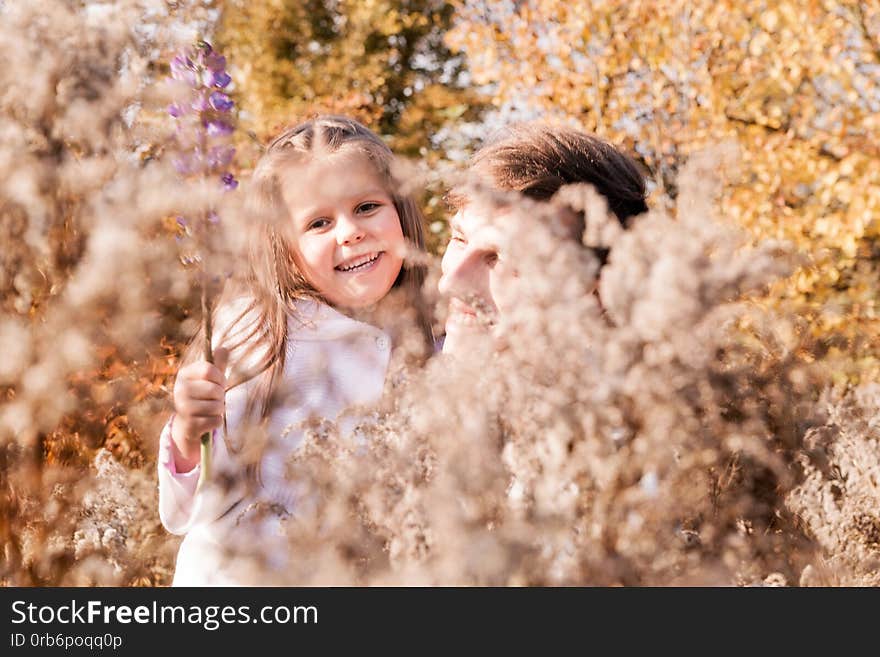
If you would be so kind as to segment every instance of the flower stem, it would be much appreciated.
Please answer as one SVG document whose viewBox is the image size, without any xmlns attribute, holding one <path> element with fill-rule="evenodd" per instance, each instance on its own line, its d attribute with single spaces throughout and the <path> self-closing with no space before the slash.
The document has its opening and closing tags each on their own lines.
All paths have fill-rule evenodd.
<svg viewBox="0 0 880 657">
<path fill-rule="evenodd" d="M 214 363 L 212 348 L 212 322 L 211 318 L 212 300 L 208 292 L 206 278 L 203 274 L 201 289 L 201 303 L 204 338 L 204 358 L 209 363 Z M 201 468 L 196 490 L 198 492 L 210 477 L 212 448 L 211 432 L 205 432 L 200 438 L 200 458 Z"/>
</svg>

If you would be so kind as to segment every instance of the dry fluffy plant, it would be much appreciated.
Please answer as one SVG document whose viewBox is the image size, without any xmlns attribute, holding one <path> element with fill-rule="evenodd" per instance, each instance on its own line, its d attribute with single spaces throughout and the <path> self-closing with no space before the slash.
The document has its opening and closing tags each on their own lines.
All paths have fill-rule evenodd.
<svg viewBox="0 0 880 657">
<path fill-rule="evenodd" d="M 497 343 L 474 341 L 467 356 L 438 355 L 417 369 L 404 339 L 396 350 L 382 406 L 362 415 L 356 433 L 317 418 L 286 464 L 300 501 L 292 516 L 269 523 L 286 538 L 294 566 L 279 575 L 258 558 L 276 584 L 776 584 L 803 581 L 869 582 L 867 557 L 876 549 L 876 466 L 869 409 L 859 421 L 843 401 L 826 417 L 815 403 L 821 369 L 810 362 L 818 352 L 798 318 L 771 314 L 743 297 L 790 270 L 790 257 L 779 243 L 748 250 L 715 206 L 722 155 L 695 160 L 681 178 L 675 217 L 659 210 L 639 219 L 630 231 L 618 231 L 591 190 L 568 188 L 553 206 L 473 188 L 473 199 L 492 217 L 506 258 L 519 272 L 510 311 L 496 326 Z M 0 71 L 0 219 L 8 236 L 0 265 L 2 297 L 0 435 L 2 582 L 13 584 L 167 583 L 176 541 L 158 531 L 152 457 L 141 470 L 116 463 L 101 447 L 107 430 L 100 417 L 78 424 L 69 419 L 91 401 L 125 404 L 131 432 L 145 437 L 142 452 L 153 456 L 168 399 L 135 395 L 124 374 L 89 380 L 107 344 L 135 358 L 165 335 L 178 339 L 195 327 L 179 308 L 191 303 L 193 287 L 161 225 L 164 218 L 217 206 L 217 189 L 181 186 L 144 139 L 144 108 L 156 102 L 142 37 L 131 30 L 162 3 L 8 2 L 0 7 L 0 44 L 13 60 Z M 70 452 L 83 452 L 94 471 L 59 466 L 48 436 L 62 425 Z M 597 266 L 589 247 L 613 247 L 599 285 L 601 307 L 592 292 Z M 231 244 L 236 242 L 237 202 L 233 194 L 221 202 Z M 587 210 L 582 240 L 571 240 L 572 208 Z M 254 533 L 274 511 L 253 507 Z M 425 290 L 436 302 L 436 269 Z"/>
<path fill-rule="evenodd" d="M 44 3 L 10 0 L 0 5 L 0 45 L 8 58 L 0 73 L 0 220 L 5 238 L 0 264 L 0 346 L 4 355 L 0 373 L 0 448 L 3 476 L 0 498 L 0 540 L 5 548 L 0 578 L 9 584 L 50 584 L 65 581 L 70 564 L 76 561 L 70 522 L 47 523 L 47 510 L 58 507 L 53 518 L 73 518 L 83 501 L 77 496 L 53 496 L 55 487 L 80 477 L 79 469 L 60 467 L 68 460 L 87 464 L 105 441 L 111 442 L 125 429 L 124 450 L 135 464 L 135 452 L 154 452 L 154 443 L 139 446 L 137 435 L 154 435 L 156 410 L 165 402 L 148 394 L 135 402 L 130 375 L 114 370 L 97 375 L 111 351 L 122 360 L 143 361 L 162 335 L 174 335 L 180 312 L 174 308 L 187 305 L 193 287 L 179 264 L 177 246 L 162 225 L 166 218 L 182 212 L 203 212 L 218 200 L 221 190 L 183 185 L 154 154 L 161 149 L 161 134 L 149 128 L 149 116 L 161 101 L 150 62 L 166 33 L 162 24 L 170 20 L 165 3 L 154 0 L 127 0 L 111 3 L 54 0 Z M 112 417 L 104 417 L 94 409 L 111 409 Z"/>
<path fill-rule="evenodd" d="M 806 433 L 800 463 L 804 470 L 804 480 L 789 496 L 787 504 L 822 548 L 822 558 L 802 573 L 801 585 L 880 586 L 880 452 L 878 448 L 878 433 L 880 429 L 880 386 L 867 383 L 845 395 L 825 395 L 827 419 L 823 425 L 812 428 Z"/>
<path fill-rule="evenodd" d="M 90 473 L 76 478 L 60 477 L 48 486 L 48 477 L 43 479 L 49 490 L 39 510 L 27 509 L 32 521 L 22 528 L 20 542 L 25 557 L 23 565 L 37 581 L 69 586 L 135 584 L 152 585 L 169 577 L 168 566 L 175 545 L 164 538 L 155 510 L 157 498 L 152 471 L 124 468 L 107 449 L 97 451 Z M 34 504 L 37 500 L 31 497 L 27 503 Z"/>
</svg>

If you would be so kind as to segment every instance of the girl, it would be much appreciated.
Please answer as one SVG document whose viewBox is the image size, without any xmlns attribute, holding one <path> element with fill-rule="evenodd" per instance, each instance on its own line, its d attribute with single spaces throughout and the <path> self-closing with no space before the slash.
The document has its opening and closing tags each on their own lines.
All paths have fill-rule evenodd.
<svg viewBox="0 0 880 657">
<path fill-rule="evenodd" d="M 378 328 L 380 313 L 395 304 L 394 316 L 409 318 L 419 355 L 426 358 L 432 348 L 429 318 L 419 298 L 425 266 L 403 262 L 409 248 L 424 250 L 421 214 L 412 199 L 398 195 L 390 171 L 392 154 L 379 138 L 355 120 L 325 115 L 286 131 L 273 141 L 255 170 L 248 199 L 253 223 L 244 281 L 225 291 L 215 316 L 216 363 L 194 362 L 201 340 L 195 339 L 174 384 L 175 413 L 160 435 L 160 519 L 169 532 L 186 535 L 178 553 L 173 585 L 260 584 L 267 560 L 276 577 L 288 559 L 278 521 L 297 510 L 296 487 L 285 477 L 284 462 L 301 441 L 306 423 L 317 418 L 339 419 L 340 431 L 351 431 L 357 419 L 339 414 L 350 406 L 374 404 L 380 398 L 389 365 L 391 344 L 403 342 L 404 332 Z M 214 430 L 211 483 L 196 491 L 200 471 L 199 436 Z M 247 448 L 258 442 L 248 427 L 259 423 L 267 437 L 259 455 L 247 463 Z"/>
</svg>

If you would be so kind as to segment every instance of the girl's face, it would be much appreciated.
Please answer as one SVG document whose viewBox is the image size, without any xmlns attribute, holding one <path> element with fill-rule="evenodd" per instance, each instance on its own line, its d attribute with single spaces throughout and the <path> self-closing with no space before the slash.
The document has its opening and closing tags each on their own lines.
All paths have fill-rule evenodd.
<svg viewBox="0 0 880 657">
<path fill-rule="evenodd" d="M 367 155 L 345 151 L 317 157 L 300 164 L 291 165 L 282 174 L 282 193 L 290 218 L 295 264 L 306 279 L 331 305 L 346 308 L 363 308 L 377 303 L 389 292 L 400 272 L 406 250 L 406 242 L 392 197 Z"/>
</svg>

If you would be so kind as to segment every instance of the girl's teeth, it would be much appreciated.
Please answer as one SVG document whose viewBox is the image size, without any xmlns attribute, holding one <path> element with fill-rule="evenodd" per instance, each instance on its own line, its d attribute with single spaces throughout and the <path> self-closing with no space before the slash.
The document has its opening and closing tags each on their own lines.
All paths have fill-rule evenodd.
<svg viewBox="0 0 880 657">
<path fill-rule="evenodd" d="M 380 254 L 376 254 L 376 255 L 365 261 L 359 263 L 359 264 L 351 266 L 338 268 L 344 272 L 349 272 L 357 270 L 368 266 L 377 260 Z"/>
</svg>

